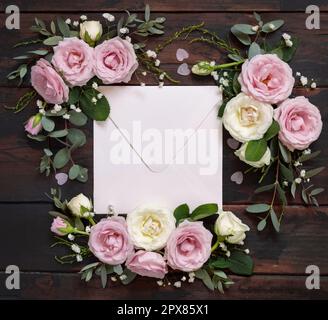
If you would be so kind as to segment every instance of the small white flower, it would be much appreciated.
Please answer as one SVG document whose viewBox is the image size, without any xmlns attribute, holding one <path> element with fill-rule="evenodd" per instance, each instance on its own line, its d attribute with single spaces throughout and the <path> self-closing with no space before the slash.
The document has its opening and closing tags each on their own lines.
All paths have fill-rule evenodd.
<svg viewBox="0 0 328 320">
<path fill-rule="evenodd" d="M 123 273 L 120 277 L 120 281 L 121 280 L 123 281 L 127 279 L 127 276 L 124 274 Z"/>
<path fill-rule="evenodd" d="M 90 233 L 91 231 L 91 227 L 90 226 L 86 226 L 85 231 L 85 232 Z"/>
<path fill-rule="evenodd" d="M 295 168 L 296 167 L 303 165 L 298 161 L 295 161 L 294 164 Z"/>
<path fill-rule="evenodd" d="M 88 212 L 84 212 L 82 216 L 85 218 L 88 218 L 90 215 L 90 213 Z"/>
<path fill-rule="evenodd" d="M 94 97 L 91 99 L 92 103 L 96 104 L 97 103 L 97 99 L 98 98 Z"/>
<path fill-rule="evenodd" d="M 185 276 L 184 275 L 181 279 L 182 282 L 183 280 L 183 282 L 187 280 Z"/>
<path fill-rule="evenodd" d="M 147 50 L 146 53 L 146 55 L 150 58 L 156 59 L 157 57 L 157 56 L 156 52 L 151 50 Z"/>
<path fill-rule="evenodd" d="M 95 82 L 92 83 L 92 88 L 94 89 L 98 89 L 98 84 Z"/>
<path fill-rule="evenodd" d="M 127 34 L 129 31 L 129 29 L 125 27 L 124 27 L 119 30 L 121 34 Z"/>
<path fill-rule="evenodd" d="M 304 156 L 305 155 L 307 155 L 311 154 L 312 150 L 311 152 L 311 149 L 307 149 L 303 151 Z"/>
<path fill-rule="evenodd" d="M 306 181 L 308 184 L 310 182 L 310 178 L 309 177 Z"/>
<path fill-rule="evenodd" d="M 78 113 L 82 112 L 81 111 L 81 109 L 80 108 L 76 108 L 75 112 L 76 111 Z"/>
<path fill-rule="evenodd" d="M 68 238 L 70 241 L 74 241 L 75 237 L 73 234 L 68 234 Z"/>
<path fill-rule="evenodd" d="M 302 179 L 300 178 L 296 178 L 295 181 L 296 184 L 300 184 L 302 181 Z"/>
<path fill-rule="evenodd" d="M 63 117 L 64 119 L 69 120 L 70 119 L 70 115 L 68 114 L 64 114 Z"/>
<path fill-rule="evenodd" d="M 90 217 L 94 217 L 95 213 L 94 215 L 94 212 L 89 212 Z"/>
<path fill-rule="evenodd" d="M 176 288 L 180 288 L 181 286 L 181 281 L 176 281 L 174 284 L 174 285 Z"/>
<path fill-rule="evenodd" d="M 116 282 L 117 280 L 117 278 L 113 276 L 111 277 L 111 281 Z"/>
<path fill-rule="evenodd" d="M 305 170 L 301 170 L 300 175 L 301 178 L 304 178 L 306 174 L 306 171 Z"/>
<path fill-rule="evenodd" d="M 159 59 L 156 59 L 154 64 L 155 64 L 156 67 L 159 67 L 160 63 L 161 63 Z"/>
<path fill-rule="evenodd" d="M 195 279 L 196 278 L 189 278 L 188 281 L 189 283 L 193 283 Z"/>
<path fill-rule="evenodd" d="M 80 247 L 76 244 L 72 244 L 71 248 L 72 250 L 73 251 L 78 254 L 82 253 L 81 252 L 81 251 Z"/>
<path fill-rule="evenodd" d="M 283 39 L 286 40 L 290 40 L 291 38 L 291 36 L 289 34 L 285 33 L 283 33 L 282 36 Z"/>
<path fill-rule="evenodd" d="M 227 251 L 227 247 L 225 243 L 221 242 L 223 243 L 220 243 L 219 247 L 220 245 L 220 247 L 223 251 Z"/>
<path fill-rule="evenodd" d="M 272 31 L 273 29 L 274 31 L 275 25 L 271 23 L 270 25 L 269 23 L 269 27 Z"/>
<path fill-rule="evenodd" d="M 228 75 L 227 71 L 226 73 L 225 71 L 223 74 L 224 77 L 227 77 Z"/>
<path fill-rule="evenodd" d="M 80 18 L 82 21 L 86 21 L 87 20 L 87 16 L 85 15 L 81 15 Z"/>
<path fill-rule="evenodd" d="M 71 110 L 76 110 L 76 106 L 73 104 L 71 104 L 70 107 Z"/>
<path fill-rule="evenodd" d="M 293 46 L 293 42 L 290 40 L 286 40 L 285 43 L 287 47 L 292 47 Z"/>
<path fill-rule="evenodd" d="M 300 79 L 301 84 L 304 86 L 308 84 L 308 78 L 304 76 L 301 76 Z"/>
<path fill-rule="evenodd" d="M 79 254 L 77 254 L 76 257 L 76 261 L 78 262 L 82 262 L 83 261 L 83 257 Z"/>
<path fill-rule="evenodd" d="M 245 249 L 244 251 L 247 255 L 248 253 L 249 255 L 250 251 L 249 249 Z"/>
<path fill-rule="evenodd" d="M 191 278 L 194 278 L 195 277 L 195 273 L 194 272 L 191 272 L 187 275 Z"/>
<path fill-rule="evenodd" d="M 69 25 L 70 23 L 71 25 L 71 19 L 69 18 L 68 17 L 65 21 L 65 23 Z"/>
<path fill-rule="evenodd" d="M 162 80 L 164 79 L 165 75 L 165 73 L 163 73 L 159 75 L 159 79 Z"/>
<path fill-rule="evenodd" d="M 104 96 L 102 95 L 104 94 L 100 93 L 98 94 L 97 95 L 97 99 L 100 99 Z"/>
<path fill-rule="evenodd" d="M 46 113 L 47 112 L 43 109 L 40 109 L 39 112 L 40 114 L 45 115 Z"/>
<path fill-rule="evenodd" d="M 42 101 L 38 99 L 36 102 L 37 107 L 39 108 L 43 108 L 44 106 L 43 102 Z"/>
<path fill-rule="evenodd" d="M 216 61 L 215 63 L 215 61 L 211 61 L 210 64 L 210 66 L 213 66 L 211 67 L 215 66 Z"/>
<path fill-rule="evenodd" d="M 314 89 L 317 87 L 316 82 L 312 82 L 311 84 L 311 88 Z"/>
<path fill-rule="evenodd" d="M 110 22 L 111 22 L 115 21 L 115 17 L 111 14 L 107 13 L 104 13 L 102 16 L 107 20 Z"/>
<path fill-rule="evenodd" d="M 131 38 L 128 36 L 126 36 L 125 39 L 126 40 L 131 43 Z"/>
<path fill-rule="evenodd" d="M 227 257 L 230 257 L 231 254 L 230 251 L 227 251 L 226 254 Z"/>
<path fill-rule="evenodd" d="M 52 109 L 51 112 L 52 114 L 56 114 L 57 113 L 56 110 Z"/>
<path fill-rule="evenodd" d="M 164 86 L 164 82 L 159 82 L 159 88 L 162 88 Z"/>
<path fill-rule="evenodd" d="M 257 32 L 259 28 L 259 26 L 257 25 L 253 26 L 252 26 L 251 30 L 252 28 L 252 31 Z"/>
<path fill-rule="evenodd" d="M 284 181 L 283 184 L 283 185 L 287 187 L 288 185 L 288 181 Z"/>
<path fill-rule="evenodd" d="M 301 76 L 301 73 L 300 72 L 296 72 L 296 76 Z"/>
<path fill-rule="evenodd" d="M 229 80 L 228 79 L 224 79 L 222 82 L 222 85 L 226 87 L 229 85 Z"/>
<path fill-rule="evenodd" d="M 144 70 L 141 74 L 144 76 L 148 75 L 147 74 L 146 70 L 145 72 Z"/>
<path fill-rule="evenodd" d="M 171 284 L 171 282 L 168 282 L 168 286 L 172 285 Z"/>
<path fill-rule="evenodd" d="M 78 21 L 74 21 L 73 24 L 73 26 L 78 27 L 79 26 L 79 22 Z"/>
<path fill-rule="evenodd" d="M 163 286 L 163 282 L 164 281 L 161 280 L 157 281 L 158 286 Z"/>
<path fill-rule="evenodd" d="M 143 82 L 141 82 L 140 85 L 142 87 L 144 87 L 146 84 Z"/>
<path fill-rule="evenodd" d="M 218 73 L 216 71 L 213 71 L 212 73 L 211 71 L 211 75 L 215 81 L 218 81 L 219 77 Z"/>
<path fill-rule="evenodd" d="M 56 112 L 60 112 L 62 110 L 62 106 L 57 104 L 54 105 L 54 109 Z"/>
</svg>

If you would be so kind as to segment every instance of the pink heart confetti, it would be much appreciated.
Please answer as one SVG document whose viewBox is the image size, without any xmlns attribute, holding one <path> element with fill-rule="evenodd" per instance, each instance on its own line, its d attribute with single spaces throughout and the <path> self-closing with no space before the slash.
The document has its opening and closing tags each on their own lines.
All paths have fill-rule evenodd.
<svg viewBox="0 0 328 320">
<path fill-rule="evenodd" d="M 187 63 L 184 63 L 182 64 L 178 67 L 177 72 L 178 74 L 184 76 L 188 76 L 191 72 Z"/>
<path fill-rule="evenodd" d="M 228 146 L 232 149 L 235 150 L 239 148 L 240 143 L 236 140 L 232 138 L 228 138 L 227 141 Z"/>
<path fill-rule="evenodd" d="M 68 175 L 65 173 L 58 173 L 55 175 L 56 181 L 57 179 L 57 184 L 61 186 L 65 184 L 66 183 L 68 179 Z"/>
<path fill-rule="evenodd" d="M 184 49 L 179 48 L 178 50 L 177 48 L 176 56 L 177 60 L 181 62 L 182 61 L 185 59 L 188 59 L 189 57 L 189 53 Z"/>
<path fill-rule="evenodd" d="M 238 172 L 233 173 L 231 177 L 231 181 L 234 182 L 239 185 L 243 183 L 243 181 L 244 177 L 242 172 L 240 171 L 236 171 Z"/>
</svg>

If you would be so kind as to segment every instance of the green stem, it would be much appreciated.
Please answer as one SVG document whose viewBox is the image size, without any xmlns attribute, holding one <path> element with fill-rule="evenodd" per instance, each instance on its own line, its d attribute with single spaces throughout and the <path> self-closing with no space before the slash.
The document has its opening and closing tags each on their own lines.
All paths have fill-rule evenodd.
<svg viewBox="0 0 328 320">
<path fill-rule="evenodd" d="M 92 225 L 96 225 L 96 223 L 92 217 L 90 216 L 89 215 L 88 220 Z"/>
<path fill-rule="evenodd" d="M 81 231 L 76 229 L 75 231 L 74 229 L 74 233 L 81 234 L 81 235 L 85 235 L 89 236 L 89 233 L 85 232 L 86 231 Z"/>
<path fill-rule="evenodd" d="M 239 65 L 244 63 L 246 61 L 244 60 L 239 60 L 241 61 L 237 61 L 235 62 L 229 63 L 213 66 L 213 70 L 216 70 L 228 68 L 230 67 Z"/>
<path fill-rule="evenodd" d="M 221 242 L 221 241 L 218 237 L 214 245 L 212 246 L 211 251 L 212 252 L 213 252 L 217 249 Z"/>
</svg>

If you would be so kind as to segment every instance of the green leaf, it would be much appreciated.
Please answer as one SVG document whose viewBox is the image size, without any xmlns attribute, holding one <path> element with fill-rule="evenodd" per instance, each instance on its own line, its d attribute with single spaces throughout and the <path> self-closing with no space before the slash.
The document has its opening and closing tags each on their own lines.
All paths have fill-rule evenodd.
<svg viewBox="0 0 328 320">
<path fill-rule="evenodd" d="M 245 155 L 247 161 L 255 162 L 261 160 L 267 150 L 267 143 L 265 139 L 259 139 L 261 140 L 256 140 L 250 141 L 248 142 L 246 150 Z"/>
<path fill-rule="evenodd" d="M 49 157 L 50 157 L 54 154 L 53 153 L 50 149 L 46 148 L 43 149 L 45 154 Z"/>
<path fill-rule="evenodd" d="M 253 262 L 250 256 L 240 251 L 234 251 L 233 250 L 229 259 L 230 264 L 229 269 L 232 272 L 238 275 L 243 275 L 248 276 L 246 275 L 251 275 L 253 271 Z"/>
<path fill-rule="evenodd" d="M 237 71 L 234 75 L 233 80 L 232 86 L 235 94 L 237 95 L 238 94 L 241 92 L 241 86 L 238 80 L 239 74 Z"/>
<path fill-rule="evenodd" d="M 51 20 L 50 26 L 51 32 L 54 34 L 56 34 L 56 26 L 54 22 L 52 21 Z"/>
<path fill-rule="evenodd" d="M 28 53 L 30 53 L 42 56 L 46 55 L 50 52 L 47 50 L 36 50 L 32 51 L 28 51 Z"/>
<path fill-rule="evenodd" d="M 287 163 L 290 163 L 291 161 L 291 154 L 289 150 L 279 141 L 279 149 L 284 161 Z"/>
<path fill-rule="evenodd" d="M 287 199 L 285 193 L 285 192 L 279 183 L 277 185 L 277 189 L 279 196 L 280 199 L 284 206 L 288 205 L 287 204 Z"/>
<path fill-rule="evenodd" d="M 222 270 L 217 270 L 213 272 L 214 274 L 223 279 L 227 279 L 228 278 L 225 272 L 221 271 Z"/>
<path fill-rule="evenodd" d="M 279 28 L 283 26 L 284 22 L 284 20 L 273 20 L 275 21 L 271 21 L 263 25 L 262 30 L 262 31 L 266 33 L 270 33 L 275 31 L 279 29 Z"/>
<path fill-rule="evenodd" d="M 54 36 L 49 38 L 48 38 L 43 41 L 43 44 L 51 46 L 55 46 L 58 45 L 59 42 L 63 40 L 64 39 L 60 36 Z"/>
<path fill-rule="evenodd" d="M 246 208 L 246 211 L 250 213 L 264 213 L 269 211 L 271 207 L 267 204 L 253 204 L 255 205 L 251 205 Z"/>
<path fill-rule="evenodd" d="M 78 181 L 83 183 L 87 182 L 88 178 L 88 169 L 86 168 L 80 167 L 80 172 L 77 178 Z"/>
<path fill-rule="evenodd" d="M 130 269 L 125 268 L 123 274 L 127 276 L 126 277 L 124 280 L 121 280 L 122 284 L 127 285 L 133 281 L 135 279 L 136 275 L 136 274 L 129 270 Z"/>
<path fill-rule="evenodd" d="M 72 180 L 76 179 L 78 176 L 80 172 L 80 166 L 75 164 L 75 165 L 72 166 L 69 171 L 69 179 Z"/>
<path fill-rule="evenodd" d="M 118 275 L 122 275 L 123 273 L 123 269 L 121 265 L 117 265 L 113 266 L 113 271 Z"/>
<path fill-rule="evenodd" d="M 325 168 L 326 167 L 320 167 L 318 168 L 306 171 L 305 178 L 306 179 L 311 178 L 316 175 L 317 175 L 322 172 Z"/>
<path fill-rule="evenodd" d="M 210 203 L 208 204 L 204 204 L 199 206 L 191 213 L 190 218 L 195 221 L 198 220 L 208 217 L 217 213 L 218 211 L 218 205 L 214 203 Z"/>
<path fill-rule="evenodd" d="M 231 31 L 234 35 L 241 43 L 245 45 L 249 45 L 251 44 L 251 40 L 249 36 L 250 35 L 245 34 L 241 32 L 233 26 L 231 29 Z"/>
<path fill-rule="evenodd" d="M 146 4 L 145 9 L 145 21 L 148 22 L 150 18 L 150 8 L 148 4 Z"/>
<path fill-rule="evenodd" d="M 69 122 L 76 126 L 83 126 L 87 123 L 88 119 L 86 115 L 82 112 L 77 112 L 73 110 L 71 110 L 68 114 L 70 115 Z"/>
<path fill-rule="evenodd" d="M 110 110 L 109 104 L 105 96 L 104 95 L 101 99 L 97 99 L 97 102 L 95 103 L 92 102 L 92 98 L 96 97 L 99 92 L 95 90 L 91 89 L 87 89 L 81 94 L 80 101 L 83 112 L 90 118 L 97 121 L 104 121 L 108 118 Z"/>
<path fill-rule="evenodd" d="M 310 193 L 310 196 L 315 196 L 325 191 L 325 189 L 323 188 L 315 188 L 317 189 L 313 189 Z"/>
<path fill-rule="evenodd" d="M 264 138 L 267 141 L 271 140 L 274 137 L 278 134 L 280 130 L 280 126 L 278 122 L 274 120 L 273 121 L 267 132 L 265 133 Z"/>
<path fill-rule="evenodd" d="M 104 263 L 101 267 L 101 279 L 102 287 L 105 288 L 107 284 L 107 273 L 106 266 Z"/>
<path fill-rule="evenodd" d="M 309 200 L 307 194 L 306 195 L 306 190 L 303 189 L 302 192 L 302 198 L 306 205 L 307 204 L 308 205 L 309 204 Z"/>
<path fill-rule="evenodd" d="M 293 182 L 294 180 L 294 178 L 293 171 L 285 166 L 284 164 L 280 163 L 280 170 L 284 178 L 289 182 Z"/>
<path fill-rule="evenodd" d="M 83 146 L 86 142 L 86 137 L 83 131 L 79 129 L 75 128 L 70 128 L 69 130 L 68 128 L 68 133 L 67 137 L 70 142 L 75 146 L 79 147 Z"/>
<path fill-rule="evenodd" d="M 174 210 L 174 216 L 176 220 L 177 223 L 181 220 L 188 218 L 190 214 L 190 210 L 188 205 L 187 204 L 183 204 L 179 206 Z"/>
<path fill-rule="evenodd" d="M 206 287 L 211 290 L 213 291 L 214 289 L 214 285 L 211 278 L 206 270 L 202 269 L 198 269 L 200 270 L 195 271 L 195 274 L 196 278 L 201 279 Z"/>
<path fill-rule="evenodd" d="M 255 42 L 253 42 L 249 48 L 248 53 L 248 58 L 250 59 L 257 55 L 261 54 L 261 49 L 259 45 Z"/>
<path fill-rule="evenodd" d="M 230 264 L 229 260 L 223 257 L 218 257 L 217 260 L 213 261 L 210 262 L 210 267 L 213 268 L 224 269 L 229 267 L 230 265 Z"/>
<path fill-rule="evenodd" d="M 297 186 L 295 182 L 293 182 L 291 186 L 291 193 L 294 199 L 295 199 Z"/>
<path fill-rule="evenodd" d="M 68 148 L 65 147 L 65 148 L 59 150 L 56 154 L 54 158 L 53 163 L 56 169 L 60 169 L 64 167 L 68 162 L 70 158 L 70 154 Z"/>
<path fill-rule="evenodd" d="M 79 101 L 80 93 L 80 87 L 74 87 L 69 90 L 69 98 L 68 103 L 70 104 L 74 104 L 78 102 Z"/>
<path fill-rule="evenodd" d="M 275 184 L 272 184 L 268 185 L 260 187 L 257 189 L 255 191 L 256 194 L 264 192 L 271 191 L 275 186 Z"/>
<path fill-rule="evenodd" d="M 70 31 L 69 27 L 63 19 L 62 17 L 58 16 L 57 19 L 57 24 L 60 31 L 65 38 L 70 37 Z"/>
<path fill-rule="evenodd" d="M 283 47 L 283 51 L 282 49 L 283 55 L 282 59 L 286 62 L 290 62 L 295 54 L 299 44 L 299 40 L 296 38 L 294 37 L 290 40 L 293 42 L 293 46 L 291 47 L 286 47 L 288 46 Z"/>
<path fill-rule="evenodd" d="M 75 228 L 76 228 L 81 231 L 84 231 L 85 227 L 84 229 L 84 225 L 82 221 L 79 217 L 75 217 L 74 220 L 74 224 Z"/>
<path fill-rule="evenodd" d="M 241 33 L 249 35 L 253 35 L 256 34 L 256 31 L 252 30 L 252 27 L 254 26 L 247 24 L 235 24 L 233 27 L 233 28 Z"/>
<path fill-rule="evenodd" d="M 52 120 L 44 116 L 43 115 L 41 122 L 43 128 L 48 132 L 50 132 L 54 130 L 55 126 L 55 122 Z"/>
<path fill-rule="evenodd" d="M 257 12 L 253 12 L 253 14 L 255 18 L 257 21 L 258 22 L 262 21 L 261 17 Z"/>
<path fill-rule="evenodd" d="M 30 56 L 26 55 L 20 55 L 22 56 L 17 56 L 12 59 L 16 60 L 24 60 L 30 58 Z"/>
<path fill-rule="evenodd" d="M 284 57 L 284 55 L 283 48 L 279 47 L 276 48 L 272 50 L 271 51 L 272 54 L 276 54 L 282 61 Z"/>
<path fill-rule="evenodd" d="M 270 215 L 272 223 L 277 233 L 278 232 L 280 231 L 280 224 L 278 220 L 277 216 L 273 208 L 270 211 Z"/>
<path fill-rule="evenodd" d="M 64 137 L 68 134 L 68 130 L 64 129 L 62 130 L 54 131 L 48 134 L 48 137 L 56 138 L 60 138 Z"/>
<path fill-rule="evenodd" d="M 228 58 L 229 58 L 234 61 L 238 61 L 237 62 L 242 60 L 243 58 L 240 56 L 236 54 L 228 54 Z"/>
<path fill-rule="evenodd" d="M 266 219 L 264 219 L 260 221 L 257 226 L 257 230 L 260 231 L 264 230 L 264 229 L 266 226 Z"/>
<path fill-rule="evenodd" d="M 27 137 L 31 139 L 39 142 L 45 141 L 47 138 L 46 136 L 42 135 L 32 135 L 28 134 Z"/>
<path fill-rule="evenodd" d="M 302 163 L 303 162 L 310 160 L 318 156 L 321 152 L 319 149 L 318 151 L 310 153 L 311 154 L 302 154 L 298 159 L 298 161 Z"/>
</svg>

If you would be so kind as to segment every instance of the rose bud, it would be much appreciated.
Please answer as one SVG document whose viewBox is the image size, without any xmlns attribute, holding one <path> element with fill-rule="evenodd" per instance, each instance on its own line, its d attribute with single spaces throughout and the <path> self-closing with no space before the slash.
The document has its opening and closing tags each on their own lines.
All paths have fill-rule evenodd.
<svg viewBox="0 0 328 320">
<path fill-rule="evenodd" d="M 205 76 L 210 75 L 213 70 L 213 67 L 209 62 L 205 61 L 201 61 L 194 65 L 193 65 L 192 69 L 192 73 L 201 76 Z"/>
<path fill-rule="evenodd" d="M 92 204 L 90 200 L 84 195 L 81 192 L 80 194 L 74 197 L 68 202 L 67 206 L 69 210 L 70 210 L 72 214 L 79 217 L 83 215 L 83 213 L 87 212 L 92 210 Z"/>
<path fill-rule="evenodd" d="M 41 131 L 42 127 L 41 120 L 42 120 L 42 116 L 39 112 L 38 114 L 31 117 L 30 117 L 25 126 L 25 130 L 30 134 L 34 136 L 38 134 Z"/>
<path fill-rule="evenodd" d="M 74 231 L 73 227 L 65 220 L 60 217 L 55 217 L 50 228 L 52 232 L 60 236 L 63 236 L 68 234 Z"/>
<path fill-rule="evenodd" d="M 102 26 L 99 21 L 86 21 L 81 24 L 80 25 L 80 38 L 87 42 L 90 46 L 94 46 L 95 42 L 99 40 L 102 34 L 103 30 L 102 31 Z"/>
</svg>

